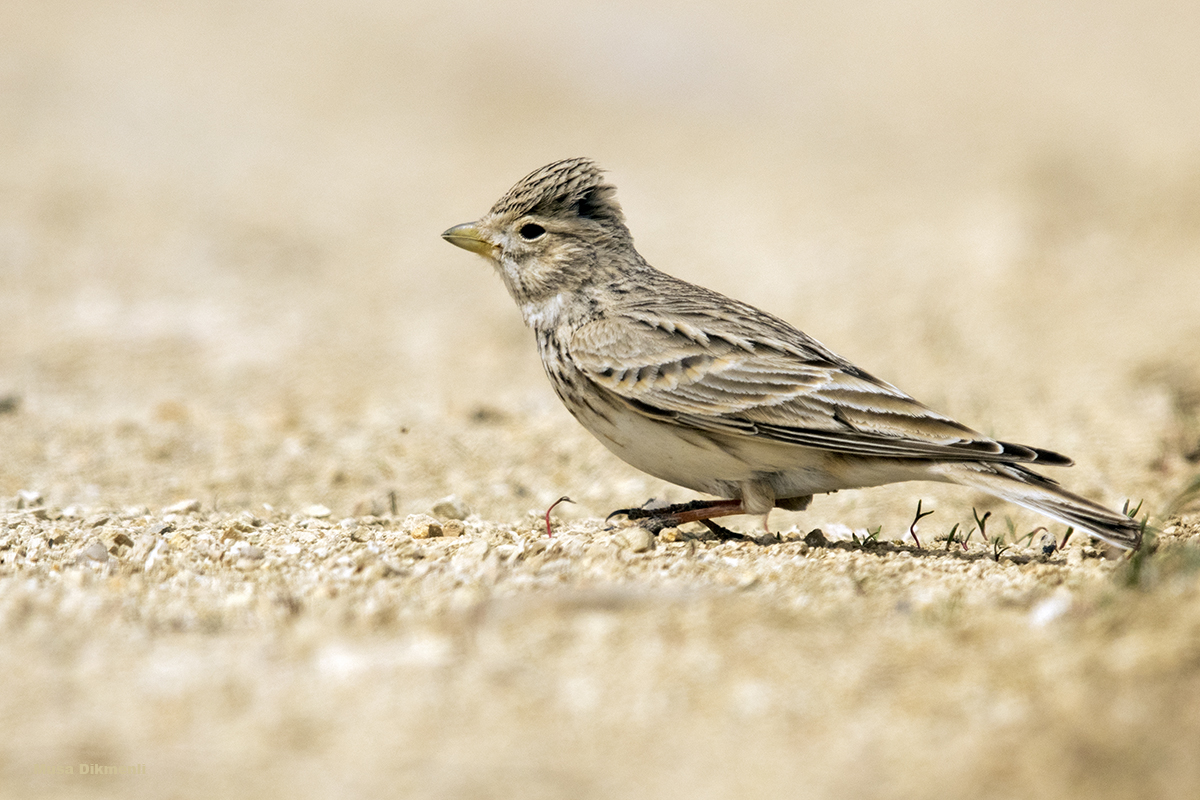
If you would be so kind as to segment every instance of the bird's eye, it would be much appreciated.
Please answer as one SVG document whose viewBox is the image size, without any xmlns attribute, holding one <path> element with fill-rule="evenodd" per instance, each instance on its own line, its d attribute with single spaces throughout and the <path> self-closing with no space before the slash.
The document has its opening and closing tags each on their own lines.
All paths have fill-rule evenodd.
<svg viewBox="0 0 1200 800">
<path fill-rule="evenodd" d="M 541 226 L 534 223 L 528 223 L 519 228 L 519 233 L 522 238 L 528 241 L 535 240 L 543 235 L 547 231 Z"/>
</svg>

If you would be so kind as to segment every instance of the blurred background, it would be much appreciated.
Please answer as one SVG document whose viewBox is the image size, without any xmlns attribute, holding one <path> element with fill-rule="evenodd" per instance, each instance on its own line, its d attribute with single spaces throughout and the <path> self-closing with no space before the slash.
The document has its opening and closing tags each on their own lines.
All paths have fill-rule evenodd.
<svg viewBox="0 0 1200 800">
<path fill-rule="evenodd" d="M 618 462 L 571 419 L 545 381 L 530 333 L 486 262 L 441 241 L 441 231 L 479 216 L 520 177 L 557 158 L 589 155 L 609 170 L 641 253 L 655 266 L 781 315 L 863 367 L 983 432 L 1071 454 L 1078 466 L 1055 477 L 1114 508 L 1127 499 L 1161 515 L 1200 468 L 1200 4 L 1183 0 L 866 0 L 862 2 L 405 2 L 401 0 L 3 0 L 0 4 L 0 668 L 0 789 L 33 797 L 162 796 L 682 797 L 781 796 L 868 797 L 1170 797 L 1195 795 L 1199 689 L 1195 548 L 1122 563 L 1084 557 L 1080 537 L 1051 563 L 944 551 L 933 541 L 979 508 L 1024 534 L 1043 522 L 954 487 L 907 485 L 820 497 L 805 514 L 773 514 L 774 529 L 822 527 L 832 539 L 882 525 L 882 540 L 904 536 L 918 499 L 939 513 L 921 524 L 926 553 L 682 543 L 631 555 L 589 519 L 649 498 L 692 499 Z M 463 538 L 412 542 L 401 523 L 340 527 L 344 515 L 423 512 L 452 492 L 477 513 Z M 147 764 L 147 776 L 53 780 L 29 763 Z M 554 561 L 532 549 L 537 515 L 564 493 Z M 202 506 L 165 539 L 163 507 L 191 497 Z M 247 572 L 234 556 L 252 538 L 263 560 Z M 119 558 L 78 563 L 97 542 Z M 1194 517 L 1173 527 L 1176 542 L 1194 534 Z M 329 521 L 291 515 L 322 503 Z M 379 548 L 399 569 L 367 562 Z M 17 511 L 40 501 L 64 512 Z M 255 530 L 243 509 L 270 521 Z"/>
<path fill-rule="evenodd" d="M 378 511 L 390 496 L 409 512 L 453 491 L 483 514 L 512 520 L 566 492 L 581 502 L 565 515 L 592 516 L 651 496 L 689 497 L 626 468 L 578 429 L 551 393 L 518 312 L 485 263 L 440 241 L 442 229 L 478 217 L 523 174 L 560 157 L 590 155 L 609 170 L 641 252 L 659 268 L 758 305 L 789 320 L 870 371 L 985 432 L 1070 453 L 1080 464 L 1063 480 L 1106 503 L 1145 497 L 1162 506 L 1195 471 L 1200 390 L 1200 47 L 1200 6 L 1175 0 L 978 4 L 952 0 L 842 4 L 621 2 L 569 6 L 556 2 L 182 2 L 7 0 L 0 8 L 0 496 L 35 489 L 56 505 L 161 504 L 192 496 L 218 507 L 325 502 L 337 515 Z M 912 487 L 823 500 L 806 519 L 864 525 L 911 514 Z"/>
</svg>

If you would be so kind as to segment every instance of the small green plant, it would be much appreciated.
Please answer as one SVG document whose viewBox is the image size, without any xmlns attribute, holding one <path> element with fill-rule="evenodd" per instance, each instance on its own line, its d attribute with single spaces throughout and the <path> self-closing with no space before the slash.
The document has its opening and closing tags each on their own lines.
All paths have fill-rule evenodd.
<svg viewBox="0 0 1200 800">
<path fill-rule="evenodd" d="M 1074 531 L 1073 527 L 1069 526 L 1066 531 L 1062 541 L 1058 548 L 1059 550 L 1063 550 L 1066 546 Z"/>
<path fill-rule="evenodd" d="M 1045 526 L 1037 526 L 1024 536 L 1016 540 L 1016 543 L 1021 544 L 1025 544 L 1028 546 L 1033 546 L 1033 540 L 1035 536 L 1040 533 L 1044 534 L 1049 532 Z"/>
<path fill-rule="evenodd" d="M 982 538 L 987 542 L 986 529 L 987 521 L 993 512 L 985 512 L 981 518 L 977 510 L 972 506 L 972 512 Z"/>
<path fill-rule="evenodd" d="M 935 513 L 933 510 L 922 512 L 922 500 L 919 498 L 915 516 L 909 528 L 909 533 L 912 537 L 918 549 L 923 549 L 917 536 L 917 525 L 920 520 Z"/>
<path fill-rule="evenodd" d="M 992 538 L 991 542 L 994 560 L 998 562 L 1000 558 L 1011 546 L 1005 543 L 1005 539 L 1003 534 L 998 534 Z"/>
<path fill-rule="evenodd" d="M 960 523 L 955 523 L 946 537 L 946 551 L 949 551 L 951 546 L 957 539 L 957 532 L 960 526 Z M 964 544 L 964 550 L 965 548 L 965 542 Z"/>
<path fill-rule="evenodd" d="M 865 547 L 871 546 L 877 544 L 882 531 L 882 525 L 878 525 L 873 531 L 868 528 L 867 535 L 861 538 L 856 534 L 852 532 L 852 541 L 856 546 Z"/>
</svg>

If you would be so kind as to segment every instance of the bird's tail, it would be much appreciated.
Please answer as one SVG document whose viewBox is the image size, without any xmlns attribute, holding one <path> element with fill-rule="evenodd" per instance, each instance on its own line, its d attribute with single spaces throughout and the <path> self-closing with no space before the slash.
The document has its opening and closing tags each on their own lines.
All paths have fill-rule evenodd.
<svg viewBox="0 0 1200 800">
<path fill-rule="evenodd" d="M 944 465 L 941 471 L 947 480 L 992 494 L 1005 500 L 1043 514 L 1124 549 L 1136 550 L 1141 544 L 1143 525 L 1131 517 L 1110 510 L 1091 501 L 1067 491 L 1054 481 L 1015 464 L 962 462 Z"/>
</svg>

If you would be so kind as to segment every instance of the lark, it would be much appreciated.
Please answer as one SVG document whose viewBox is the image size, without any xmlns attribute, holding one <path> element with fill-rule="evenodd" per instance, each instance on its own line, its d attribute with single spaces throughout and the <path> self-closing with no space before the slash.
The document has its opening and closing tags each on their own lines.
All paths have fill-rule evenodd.
<svg viewBox="0 0 1200 800">
<path fill-rule="evenodd" d="M 1049 450 L 991 439 L 930 408 L 844 359 L 788 323 L 764 311 L 656 270 L 636 250 L 613 188 L 593 161 L 575 157 L 541 167 L 517 183 L 479 220 L 450 228 L 442 236 L 450 243 L 484 256 L 494 267 L 534 333 L 541 360 L 555 392 L 576 419 L 618 457 L 649 475 L 717 498 L 655 509 L 622 509 L 656 529 L 695 520 L 724 533 L 712 519 L 738 514 L 767 516 L 773 508 L 804 510 L 814 495 L 907 481 L 949 482 L 979 490 L 1036 511 L 1127 550 L 1140 546 L 1142 526 L 1135 520 L 1068 491 L 1032 468 L 1070 466 L 1071 459 Z"/>
</svg>

